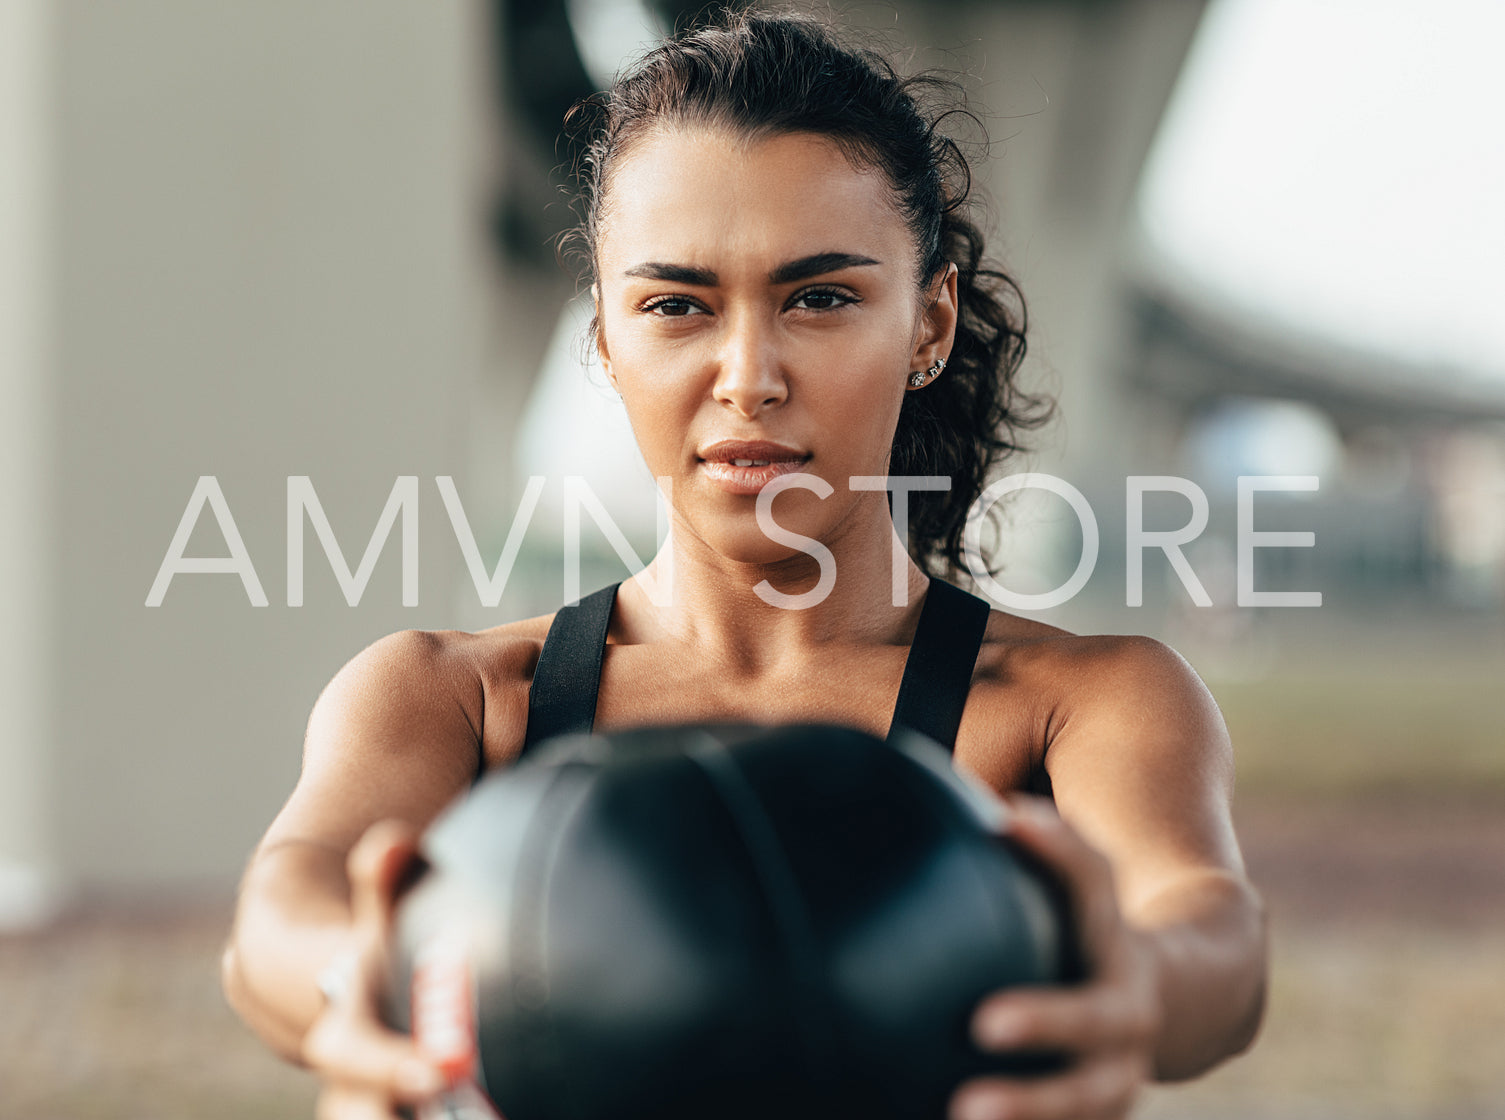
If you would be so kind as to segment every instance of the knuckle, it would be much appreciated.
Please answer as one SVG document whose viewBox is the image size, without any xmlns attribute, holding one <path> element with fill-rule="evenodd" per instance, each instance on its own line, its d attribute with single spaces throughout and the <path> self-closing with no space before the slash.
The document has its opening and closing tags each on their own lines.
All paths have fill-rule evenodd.
<svg viewBox="0 0 1505 1120">
<path fill-rule="evenodd" d="M 1024 1005 L 1013 1008 L 1009 1015 L 1013 1034 L 1022 1039 L 1034 1038 L 1047 1028 L 1050 1017 L 1037 1005 Z"/>
<path fill-rule="evenodd" d="M 1011 988 L 990 992 L 977 1003 L 976 1014 L 980 1017 L 986 1018 L 1001 1014 L 1007 1014 L 1013 1006 L 1015 1001 L 1015 993 Z"/>
<path fill-rule="evenodd" d="M 977 1034 L 993 1048 L 1017 1046 L 1037 1037 L 1046 1028 L 1048 1017 L 1038 1004 L 1015 997 L 1001 999 L 991 1004 L 978 1015 L 976 1026 Z"/>
<path fill-rule="evenodd" d="M 373 834 L 369 829 L 348 851 L 346 857 L 346 872 L 352 882 L 364 881 L 370 878 L 375 865 L 375 849 Z"/>
</svg>

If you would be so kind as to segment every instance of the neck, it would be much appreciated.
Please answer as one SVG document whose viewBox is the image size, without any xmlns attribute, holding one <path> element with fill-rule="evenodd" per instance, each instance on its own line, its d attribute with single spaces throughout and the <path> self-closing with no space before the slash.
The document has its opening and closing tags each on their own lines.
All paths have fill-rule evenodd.
<svg viewBox="0 0 1505 1120">
<path fill-rule="evenodd" d="M 822 562 L 805 552 L 770 564 L 740 563 L 717 553 L 678 522 L 663 546 L 645 570 L 623 584 L 620 595 L 623 634 L 630 643 L 669 639 L 686 643 L 708 659 L 729 664 L 738 673 L 759 674 L 805 663 L 821 643 L 904 644 L 911 638 L 928 581 L 897 538 L 883 493 L 879 492 L 839 532 L 822 542 L 832 553 L 827 563 L 836 576 L 822 596 Z"/>
</svg>

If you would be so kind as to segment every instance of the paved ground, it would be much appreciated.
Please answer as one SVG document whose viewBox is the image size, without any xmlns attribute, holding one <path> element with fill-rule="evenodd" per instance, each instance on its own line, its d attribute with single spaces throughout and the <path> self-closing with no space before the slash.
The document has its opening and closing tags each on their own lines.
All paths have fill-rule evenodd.
<svg viewBox="0 0 1505 1120">
<path fill-rule="evenodd" d="M 1151 1092 L 1138 1112 L 1146 1120 L 1483 1120 L 1505 1114 L 1505 800 L 1455 795 L 1418 803 L 1283 796 L 1241 805 L 1240 827 L 1252 871 L 1269 898 L 1275 933 L 1273 982 L 1267 1027 L 1254 1052 L 1195 1084 Z M 228 917 L 223 903 L 204 903 L 156 913 L 101 912 L 76 916 L 46 934 L 0 941 L 0 1116 L 8 1120 L 255 1120 L 311 1116 L 311 1079 L 267 1056 L 224 1007 L 217 988 L 215 962 Z"/>
<path fill-rule="evenodd" d="M 1494 1120 L 1505 1115 L 1505 836 L 1505 805 L 1495 800 L 1454 797 L 1415 802 L 1274 801 L 1243 806 L 1238 819 L 1250 870 L 1268 898 L 1273 932 L 1272 986 L 1265 1030 L 1251 1053 L 1194 1084 L 1152 1092 L 1139 1114 L 1147 1120 L 1264 1120 L 1383 1120 Z"/>
</svg>

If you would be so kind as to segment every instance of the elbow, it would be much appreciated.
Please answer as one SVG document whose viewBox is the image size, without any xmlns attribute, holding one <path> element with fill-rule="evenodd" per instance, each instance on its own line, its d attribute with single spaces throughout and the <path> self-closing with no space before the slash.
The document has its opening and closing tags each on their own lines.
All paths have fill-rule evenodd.
<svg viewBox="0 0 1505 1120">
<path fill-rule="evenodd" d="M 1223 1034 L 1209 1037 L 1207 1047 L 1199 1052 L 1180 1055 L 1174 1058 L 1157 1060 L 1153 1079 L 1162 1083 L 1186 1082 L 1201 1076 L 1227 1061 L 1246 1053 L 1257 1040 L 1265 1012 L 1267 987 L 1265 974 L 1261 970 L 1250 998 L 1243 1004 L 1240 1015 L 1230 1022 Z"/>
<path fill-rule="evenodd" d="M 1254 964 L 1251 991 L 1244 1004 L 1244 1013 L 1236 1022 L 1229 1049 L 1226 1056 L 1230 1058 L 1247 1052 L 1258 1038 L 1266 1012 L 1268 995 L 1269 951 L 1269 929 L 1268 916 L 1262 897 L 1251 886 L 1249 894 L 1255 931 L 1255 949 L 1252 955 Z"/>
<path fill-rule="evenodd" d="M 1267 1001 L 1269 961 L 1269 922 L 1264 900 L 1253 884 L 1244 879 L 1239 889 L 1241 917 L 1237 919 L 1235 928 L 1242 928 L 1242 936 L 1236 935 L 1224 968 L 1231 981 L 1228 991 L 1234 997 L 1228 1002 L 1229 1014 L 1220 1033 L 1220 1044 L 1208 1057 L 1205 1069 L 1247 1052 L 1257 1039 L 1264 1019 Z"/>
<path fill-rule="evenodd" d="M 1264 1020 L 1267 997 L 1267 980 L 1263 971 L 1260 976 L 1255 994 L 1248 1012 L 1235 1033 L 1227 1057 L 1231 1058 L 1247 1052 L 1257 1039 Z"/>
<path fill-rule="evenodd" d="M 1154 1080 L 1173 1083 L 1198 1077 L 1226 1061 L 1247 1052 L 1257 1040 L 1265 1015 L 1268 990 L 1268 922 L 1264 904 L 1257 891 L 1246 881 L 1238 885 L 1239 904 L 1228 912 L 1229 922 L 1218 939 L 1222 947 L 1209 953 L 1207 985 L 1181 992 L 1177 1017 L 1184 1025 L 1170 1045 L 1161 1047 L 1155 1061 Z"/>
<path fill-rule="evenodd" d="M 225 946 L 220 959 L 220 979 L 221 989 L 227 1003 L 243 1020 L 245 1016 L 246 990 L 233 937 Z"/>
<path fill-rule="evenodd" d="M 1171 1056 L 1159 1055 L 1154 1065 L 1153 1080 L 1162 1083 L 1173 1083 L 1189 1081 L 1204 1075 L 1223 1063 L 1247 1052 L 1257 1039 L 1264 1017 L 1266 986 L 1262 975 L 1254 993 L 1243 1014 L 1231 1023 L 1223 1034 L 1205 1037 L 1205 1046 Z"/>
<path fill-rule="evenodd" d="M 233 936 L 222 951 L 220 962 L 220 978 L 221 988 L 227 1003 L 240 1019 L 281 1059 L 295 1065 L 304 1065 L 301 1036 L 273 1017 L 257 998 L 248 982 Z"/>
</svg>

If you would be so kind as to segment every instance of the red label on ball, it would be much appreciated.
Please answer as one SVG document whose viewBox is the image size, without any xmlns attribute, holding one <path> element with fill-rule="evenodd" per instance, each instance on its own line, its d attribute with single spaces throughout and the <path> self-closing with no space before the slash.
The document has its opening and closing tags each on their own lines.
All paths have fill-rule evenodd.
<svg viewBox="0 0 1505 1120">
<path fill-rule="evenodd" d="M 439 934 L 424 942 L 415 957 L 412 984 L 412 1012 L 413 1036 L 420 1051 L 441 1070 L 452 1083 L 470 1079 L 474 1075 L 477 1053 L 474 1024 L 471 970 L 464 938 Z"/>
</svg>

